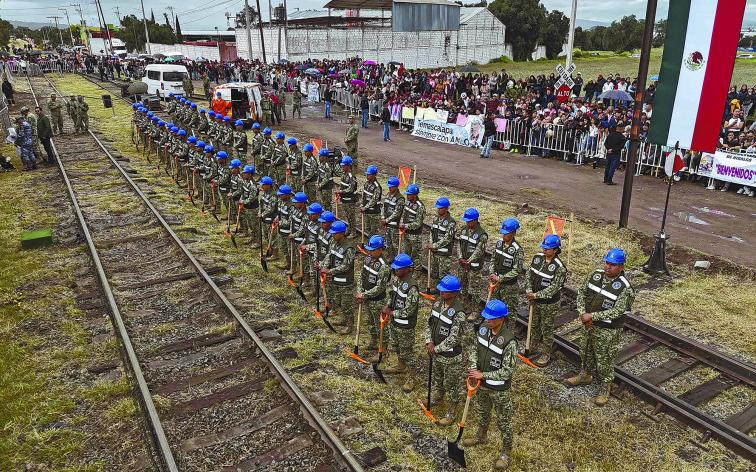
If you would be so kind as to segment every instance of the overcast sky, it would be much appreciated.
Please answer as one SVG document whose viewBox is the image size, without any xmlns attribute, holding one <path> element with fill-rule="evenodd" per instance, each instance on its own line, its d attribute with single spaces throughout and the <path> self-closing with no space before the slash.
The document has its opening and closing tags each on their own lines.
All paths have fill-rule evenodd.
<svg viewBox="0 0 756 472">
<path fill-rule="evenodd" d="M 225 28 L 227 24 L 225 12 L 236 13 L 242 8 L 245 0 L 147 0 L 145 6 L 147 17 L 153 9 L 158 22 L 168 6 L 174 6 L 183 30 L 198 29 Z M 67 8 L 71 21 L 78 21 L 79 13 L 64 0 L 0 0 L 0 17 L 11 20 L 39 22 L 54 21 L 46 18 L 53 15 L 66 16 L 57 8 Z M 644 17 L 647 0 L 578 0 L 577 18 L 609 22 L 625 15 L 634 14 L 639 17 Z M 102 0 L 101 5 L 108 23 L 117 23 L 116 6 L 120 9 L 120 15 L 134 14 L 141 15 L 140 2 L 136 0 Z M 322 8 L 327 0 L 287 0 L 288 10 Z M 93 4 L 84 0 L 75 0 L 81 3 L 82 12 L 87 24 L 94 25 L 98 24 L 96 11 Z M 571 0 L 541 0 L 548 9 L 559 9 L 569 16 Z M 747 0 L 745 24 L 756 24 L 756 0 Z M 667 14 L 668 0 L 658 0 L 657 19 L 665 18 Z M 262 0 L 263 18 L 267 18 L 267 2 Z M 271 0 L 274 6 L 283 0 Z M 249 0 L 254 7 L 255 1 Z M 462 0 L 469 3 L 474 0 Z M 66 22 L 65 18 L 59 21 Z"/>
</svg>

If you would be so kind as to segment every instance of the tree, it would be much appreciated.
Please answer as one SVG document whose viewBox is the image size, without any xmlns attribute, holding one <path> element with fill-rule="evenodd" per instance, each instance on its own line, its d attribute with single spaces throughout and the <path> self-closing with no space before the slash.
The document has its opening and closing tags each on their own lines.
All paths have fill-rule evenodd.
<svg viewBox="0 0 756 472">
<path fill-rule="evenodd" d="M 667 18 L 659 21 L 655 24 L 653 37 L 652 42 L 652 47 L 662 47 L 666 38 Z"/>
<path fill-rule="evenodd" d="M 143 21 L 134 15 L 129 15 L 122 18 L 121 22 L 122 28 L 115 32 L 115 36 L 125 42 L 127 50 L 132 51 L 141 51 L 145 50 L 146 40 L 144 33 L 144 28 Z M 163 44 L 175 44 L 176 40 L 176 36 L 170 26 L 158 24 L 150 19 L 147 24 L 151 42 Z"/>
<path fill-rule="evenodd" d="M 175 21 L 175 31 L 174 31 L 176 38 L 177 42 L 181 43 L 183 40 L 179 21 L 178 17 L 176 14 Z"/>
<path fill-rule="evenodd" d="M 156 23 L 154 13 L 154 12 L 151 8 L 151 15 L 150 22 L 152 23 Z"/>
<path fill-rule="evenodd" d="M 584 51 L 586 50 L 590 50 L 590 40 L 588 32 L 584 30 L 579 26 L 575 28 L 574 39 L 574 47 L 580 49 Z"/>
<path fill-rule="evenodd" d="M 0 18 L 0 46 L 5 47 L 9 44 L 10 38 L 13 31 L 13 25 L 9 22 Z"/>
<path fill-rule="evenodd" d="M 250 7 L 245 7 L 236 14 L 235 19 L 235 23 L 237 28 L 246 28 L 246 9 L 249 8 L 249 13 L 251 21 L 251 26 L 257 23 L 258 15 L 256 11 L 253 7 L 249 6 Z"/>
<path fill-rule="evenodd" d="M 539 37 L 536 32 L 541 31 L 546 19 L 546 8 L 536 0 L 496 0 L 489 5 L 489 9 L 506 27 L 506 41 L 512 45 L 513 57 L 515 61 L 522 61 L 530 59 L 532 53 L 537 45 Z"/>
<path fill-rule="evenodd" d="M 545 24 L 543 29 L 541 29 L 540 44 L 544 45 L 546 49 L 546 56 L 550 59 L 556 59 L 562 50 L 569 31 L 570 20 L 561 11 L 553 10 L 547 15 Z"/>
<path fill-rule="evenodd" d="M 488 4 L 487 0 L 480 0 L 479 2 L 462 5 L 465 7 L 486 7 Z"/>
<path fill-rule="evenodd" d="M 171 27 L 171 25 L 169 17 L 168 17 L 166 12 L 163 12 L 163 13 L 165 20 L 165 25 L 169 27 Z"/>
</svg>

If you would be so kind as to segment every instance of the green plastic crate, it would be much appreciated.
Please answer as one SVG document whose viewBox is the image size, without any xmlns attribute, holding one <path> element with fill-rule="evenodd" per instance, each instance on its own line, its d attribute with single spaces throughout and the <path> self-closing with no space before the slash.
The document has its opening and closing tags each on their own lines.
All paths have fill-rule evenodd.
<svg viewBox="0 0 756 472">
<path fill-rule="evenodd" d="M 21 246 L 25 249 L 30 249 L 44 247 L 52 245 L 52 230 L 48 229 L 22 233 L 21 238 Z"/>
</svg>

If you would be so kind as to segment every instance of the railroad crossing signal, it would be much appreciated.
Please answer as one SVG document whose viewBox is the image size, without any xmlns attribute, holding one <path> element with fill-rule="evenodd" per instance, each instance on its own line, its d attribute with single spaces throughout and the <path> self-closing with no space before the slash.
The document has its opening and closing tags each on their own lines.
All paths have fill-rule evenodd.
<svg viewBox="0 0 756 472">
<path fill-rule="evenodd" d="M 559 79 L 554 83 L 554 88 L 558 90 L 561 85 L 566 85 L 572 89 L 575 84 L 573 80 L 570 76 L 576 68 L 575 64 L 571 63 L 569 67 L 566 70 L 560 63 L 554 68 L 559 76 Z"/>
</svg>

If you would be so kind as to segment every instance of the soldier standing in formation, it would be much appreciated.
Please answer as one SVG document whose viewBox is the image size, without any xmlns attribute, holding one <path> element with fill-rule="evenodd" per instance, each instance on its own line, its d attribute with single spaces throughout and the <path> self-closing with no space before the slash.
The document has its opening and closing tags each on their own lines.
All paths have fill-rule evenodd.
<svg viewBox="0 0 756 472">
<path fill-rule="evenodd" d="M 513 218 L 508 218 L 503 221 L 499 231 L 501 238 L 496 242 L 489 266 L 489 283 L 493 287 L 492 298 L 504 301 L 507 305 L 511 313 L 507 318 L 507 326 L 509 330 L 514 332 L 516 325 L 517 313 L 516 311 L 519 305 L 519 277 L 523 270 L 524 252 L 515 239 L 516 233 L 520 226 L 518 221 Z"/>
<path fill-rule="evenodd" d="M 379 320 L 382 309 L 386 305 L 385 298 L 387 288 L 391 275 L 390 266 L 382 256 L 385 245 L 383 236 L 378 235 L 372 235 L 363 249 L 367 252 L 363 262 L 359 290 L 355 296 L 357 303 L 362 304 L 368 323 L 371 340 L 366 349 L 371 350 L 376 350 L 379 334 Z M 378 363 L 378 352 L 369 360 L 374 363 Z"/>
<path fill-rule="evenodd" d="M 307 210 L 307 217 L 305 238 L 300 248 L 304 252 L 303 257 L 304 273 L 303 271 L 304 281 L 304 286 L 308 288 L 311 295 L 315 294 L 316 292 L 319 279 L 315 270 L 315 261 L 317 261 L 317 255 L 318 239 L 320 228 L 320 224 L 319 220 L 323 212 L 322 204 L 315 202 L 310 204 Z"/>
<path fill-rule="evenodd" d="M 333 180 L 334 174 L 333 166 L 327 161 L 329 153 L 327 149 L 321 149 L 318 156 L 319 160 L 317 183 L 318 199 L 325 208 L 331 208 L 332 202 L 334 184 Z"/>
<path fill-rule="evenodd" d="M 289 137 L 287 143 L 289 147 L 287 156 L 286 157 L 286 179 L 290 184 L 294 190 L 299 191 L 302 189 L 301 175 L 302 169 L 302 154 L 299 148 L 297 139 L 293 137 Z"/>
<path fill-rule="evenodd" d="M 292 100 L 293 104 L 292 109 L 292 118 L 296 114 L 298 118 L 302 119 L 301 118 L 302 97 L 301 93 L 297 90 L 293 93 Z"/>
<path fill-rule="evenodd" d="M 350 334 L 354 321 L 354 292 L 355 281 L 354 272 L 355 248 L 346 240 L 347 225 L 344 221 L 335 220 L 328 231 L 331 236 L 326 256 L 321 262 L 321 272 L 329 276 L 330 290 L 328 291 L 329 301 L 335 312 L 340 318 L 333 323 L 341 327 L 339 334 Z"/>
<path fill-rule="evenodd" d="M 278 197 L 272 192 L 273 180 L 270 176 L 263 176 L 260 182 L 261 187 L 258 219 L 261 221 L 263 234 L 266 238 L 265 242 L 268 248 L 274 248 L 273 222 L 277 215 Z M 275 252 L 268 260 L 275 260 L 277 256 Z"/>
<path fill-rule="evenodd" d="M 466 223 L 458 238 L 458 246 L 459 264 L 462 271 L 461 277 L 462 281 L 462 294 L 467 302 L 467 322 L 476 322 L 480 300 L 482 279 L 481 272 L 488 236 L 478 221 L 479 213 L 476 208 L 468 208 L 464 213 L 462 219 Z"/>
<path fill-rule="evenodd" d="M 421 237 L 425 213 L 425 207 L 419 199 L 419 186 L 415 184 L 410 184 L 405 192 L 406 198 L 399 227 L 400 239 L 403 239 L 403 244 L 399 242 L 400 251 L 408 254 L 414 260 L 420 260 L 419 255 L 421 247 Z"/>
<path fill-rule="evenodd" d="M 339 183 L 339 187 L 336 192 L 337 198 L 338 217 L 345 221 L 349 227 L 350 238 L 356 238 L 355 221 L 356 221 L 357 187 L 357 180 L 352 173 L 352 166 L 353 162 L 351 156 L 344 156 L 341 161 L 342 174 Z"/>
<path fill-rule="evenodd" d="M 397 356 L 397 366 L 385 369 L 386 374 L 405 374 L 405 381 L 401 388 L 406 394 L 414 390 L 414 353 L 415 331 L 419 300 L 419 288 L 412 275 L 413 269 L 413 262 L 409 255 L 402 253 L 396 256 L 391 265 L 394 272 L 391 282 L 391 292 L 388 303 L 383 309 L 382 313 L 388 313 L 391 317 L 391 322 L 389 330 L 391 345 Z"/>
<path fill-rule="evenodd" d="M 291 199 L 293 195 L 291 187 L 285 184 L 281 184 L 277 191 L 278 200 L 276 221 L 278 228 L 278 234 L 276 242 L 278 248 L 279 258 L 281 259 L 277 265 L 280 269 L 288 270 L 291 256 L 290 251 L 290 247 L 289 237 L 292 231 L 292 223 L 291 219 L 292 207 Z"/>
<path fill-rule="evenodd" d="M 52 93 L 49 100 L 47 104 L 48 113 L 52 122 L 53 131 L 55 135 L 62 134 L 63 132 L 63 116 L 62 112 L 63 104 L 57 99 L 57 95 L 54 93 Z"/>
<path fill-rule="evenodd" d="M 381 211 L 381 218 L 380 222 L 385 231 L 387 259 L 392 260 L 398 250 L 399 240 L 399 224 L 402 214 L 404 208 L 405 200 L 398 188 L 399 184 L 399 179 L 393 175 L 387 181 L 388 193 L 384 199 Z"/>
<path fill-rule="evenodd" d="M 376 165 L 371 165 L 366 168 L 365 172 L 366 180 L 363 186 L 360 210 L 364 223 L 364 231 L 366 236 L 377 234 L 380 215 L 382 196 L 382 188 L 376 179 L 378 171 Z"/>
<path fill-rule="evenodd" d="M 259 123 L 255 122 L 252 126 L 253 135 L 251 144 L 252 164 L 257 167 L 261 167 L 261 160 L 260 158 L 262 150 L 262 146 L 265 136 L 261 132 L 261 126 Z"/>
<path fill-rule="evenodd" d="M 352 157 L 354 163 L 354 167 L 357 168 L 358 164 L 358 142 L 359 128 L 355 124 L 355 120 L 354 115 L 350 115 L 349 122 L 350 125 L 347 129 L 344 142 L 347 148 L 347 154 Z"/>
<path fill-rule="evenodd" d="M 242 182 L 241 184 L 242 190 L 240 202 L 243 206 L 241 223 L 240 224 L 240 230 L 248 232 L 252 241 L 250 244 L 252 248 L 259 248 L 259 238 L 255 238 L 259 235 L 260 229 L 260 221 L 256 216 L 257 210 L 259 206 L 259 190 L 253 179 L 256 172 L 253 165 L 248 164 L 244 166 L 242 173 Z"/>
<path fill-rule="evenodd" d="M 302 168 L 302 174 L 300 182 L 301 187 L 306 194 L 315 198 L 317 195 L 317 182 L 319 166 L 317 160 L 313 154 L 314 146 L 307 142 L 303 147 Z"/>
<path fill-rule="evenodd" d="M 232 134 L 233 148 L 236 156 L 234 157 L 247 164 L 247 158 L 248 140 L 246 132 L 244 130 L 244 122 L 241 120 L 236 120 L 234 124 L 234 130 Z"/>
<path fill-rule="evenodd" d="M 429 244 L 424 248 L 430 252 L 431 276 L 433 280 L 432 286 L 436 286 L 445 275 L 451 273 L 451 258 L 453 249 L 456 226 L 456 222 L 449 212 L 450 203 L 448 197 L 439 197 L 434 204 L 437 214 L 431 226 L 431 231 L 429 237 Z M 437 290 L 433 288 L 431 292 L 435 294 Z"/>
</svg>

